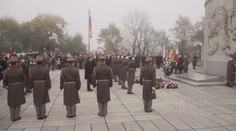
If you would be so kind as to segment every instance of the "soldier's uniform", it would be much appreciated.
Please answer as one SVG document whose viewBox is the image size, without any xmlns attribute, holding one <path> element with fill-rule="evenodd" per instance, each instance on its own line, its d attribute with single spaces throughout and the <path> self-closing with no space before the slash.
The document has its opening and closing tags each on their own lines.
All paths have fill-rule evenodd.
<svg viewBox="0 0 236 131">
<path fill-rule="evenodd" d="M 135 63 L 134 57 L 130 57 L 130 61 L 128 63 L 128 77 L 127 81 L 128 85 L 128 89 L 127 94 L 133 94 L 132 90 L 134 82 L 135 76 L 135 69 L 136 71 L 135 66 L 136 66 Z"/>
<path fill-rule="evenodd" d="M 121 56 L 118 56 L 117 65 L 118 79 L 118 84 L 121 85 L 121 72 L 122 66 L 123 56 L 119 55 Z"/>
<path fill-rule="evenodd" d="M 143 85 L 143 92 L 142 96 L 144 100 L 144 108 L 145 112 L 151 112 L 153 111 L 151 107 L 152 105 L 152 99 L 156 99 L 155 88 L 156 75 L 156 71 L 154 67 L 150 65 L 150 62 L 153 60 L 150 58 L 146 58 L 145 63 L 147 64 L 141 68 L 140 77 L 140 84 Z"/>
<path fill-rule="evenodd" d="M 230 60 L 228 61 L 227 72 L 227 86 L 229 87 L 233 87 L 234 85 L 235 77 L 236 67 L 236 63 L 234 59 L 233 60 L 233 56 L 230 56 Z"/>
<path fill-rule="evenodd" d="M 99 111 L 98 115 L 101 116 L 106 116 L 107 112 L 107 109 L 108 101 L 110 101 L 110 86 L 111 88 L 113 84 L 112 77 L 113 79 L 113 75 L 111 67 L 107 66 L 105 63 L 106 57 L 101 56 L 99 59 L 101 61 L 103 61 L 103 63 L 99 63 L 94 69 L 93 78 L 93 86 L 96 87 L 97 85 L 97 99 Z"/>
<path fill-rule="evenodd" d="M 112 64 L 113 76 L 115 82 L 117 82 L 117 78 L 118 72 L 117 73 L 118 68 L 117 70 L 118 65 L 117 61 L 117 57 L 114 55 L 112 60 Z"/>
<path fill-rule="evenodd" d="M 44 58 L 41 56 L 37 56 L 35 60 L 36 60 L 37 64 L 34 66 L 30 68 L 29 73 L 29 87 L 32 88 L 33 88 L 33 97 L 34 103 L 36 110 L 37 116 L 39 120 L 47 118 L 46 113 L 46 109 L 45 104 L 49 102 L 50 102 L 48 90 L 51 88 L 51 82 L 49 73 L 49 69 L 47 67 L 43 66 L 42 62 Z"/>
<path fill-rule="evenodd" d="M 24 74 L 22 69 L 17 67 L 16 64 L 18 62 L 18 58 L 13 58 L 9 61 L 11 62 L 11 66 L 10 68 L 5 70 L 4 74 L 3 85 L 8 91 L 7 99 L 8 105 L 10 108 L 10 112 L 11 116 L 10 116 L 12 121 L 16 121 L 22 118 L 18 115 L 20 115 L 20 111 L 21 105 L 25 103 L 24 88 Z"/>
<path fill-rule="evenodd" d="M 121 81 L 121 88 L 123 89 L 127 89 L 126 85 L 125 84 L 126 80 L 127 82 L 127 76 L 128 62 L 128 57 L 127 55 L 124 59 L 123 57 L 123 61 L 121 65 L 120 77 Z"/>
<path fill-rule="evenodd" d="M 66 105 L 67 115 L 65 115 L 69 118 L 72 118 L 76 116 L 76 104 L 81 102 L 80 101 L 78 90 L 81 88 L 81 84 L 79 71 L 73 64 L 69 64 L 76 61 L 73 59 L 75 58 L 70 57 L 65 60 L 69 63 L 68 66 L 64 68 L 61 70 L 60 83 L 60 89 L 63 89 L 64 87 L 64 105 Z"/>
</svg>

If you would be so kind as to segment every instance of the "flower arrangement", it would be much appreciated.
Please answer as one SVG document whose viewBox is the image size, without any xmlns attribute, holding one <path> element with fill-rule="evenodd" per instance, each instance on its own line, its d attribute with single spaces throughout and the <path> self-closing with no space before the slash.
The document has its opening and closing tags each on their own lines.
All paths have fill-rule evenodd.
<svg viewBox="0 0 236 131">
<path fill-rule="evenodd" d="M 179 87 L 179 84 L 177 82 L 171 81 L 164 81 L 161 77 L 157 77 L 156 80 L 156 89 L 164 88 L 167 89 L 174 89 Z"/>
<path fill-rule="evenodd" d="M 170 81 L 168 82 L 163 82 L 162 84 L 162 88 L 169 89 L 174 89 L 179 87 L 179 84 L 176 82 Z"/>
</svg>

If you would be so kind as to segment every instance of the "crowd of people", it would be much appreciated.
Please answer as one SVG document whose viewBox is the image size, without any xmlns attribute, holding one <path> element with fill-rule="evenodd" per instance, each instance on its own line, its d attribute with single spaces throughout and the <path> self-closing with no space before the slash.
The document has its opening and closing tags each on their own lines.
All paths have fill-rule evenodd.
<svg viewBox="0 0 236 131">
<path fill-rule="evenodd" d="M 162 55 L 155 56 L 141 57 L 139 55 L 121 54 L 100 54 L 92 53 L 86 54 L 82 53 L 78 54 L 49 52 L 49 54 L 45 53 L 42 55 L 35 53 L 27 54 L 23 56 L 14 56 L 10 59 L 2 55 L 0 63 L 0 80 L 3 80 L 3 85 L 8 91 L 8 106 L 10 107 L 11 119 L 14 121 L 21 119 L 19 114 L 21 105 L 25 103 L 25 94 L 33 92 L 33 99 L 36 111 L 37 117 L 39 120 L 47 118 L 46 113 L 46 103 L 50 102 L 48 90 L 51 88 L 50 71 L 56 69 L 61 70 L 60 81 L 60 86 L 59 88 L 64 90 L 64 105 L 66 105 L 67 117 L 72 118 L 76 116 L 76 104 L 80 102 L 79 91 L 81 87 L 81 81 L 79 69 L 85 69 L 85 74 L 84 79 L 87 79 L 87 91 L 93 91 L 92 87 L 97 89 L 97 99 L 99 111 L 98 116 L 107 116 L 107 105 L 110 100 L 110 89 L 113 85 L 113 82 L 117 82 L 121 89 L 127 89 L 127 94 L 134 94 L 132 91 L 134 83 L 136 69 L 141 67 L 140 75 L 140 84 L 143 85 L 143 92 L 142 97 L 144 101 L 144 112 L 152 112 L 152 99 L 156 99 L 155 89 L 156 77 L 155 70 L 161 68 L 162 66 L 167 76 L 173 73 L 182 73 L 183 69 L 186 74 L 188 70 L 184 68 L 189 66 L 189 59 L 185 56 L 180 55 L 175 61 L 169 58 L 163 58 Z M 192 67 L 195 68 L 196 64 Z"/>
</svg>

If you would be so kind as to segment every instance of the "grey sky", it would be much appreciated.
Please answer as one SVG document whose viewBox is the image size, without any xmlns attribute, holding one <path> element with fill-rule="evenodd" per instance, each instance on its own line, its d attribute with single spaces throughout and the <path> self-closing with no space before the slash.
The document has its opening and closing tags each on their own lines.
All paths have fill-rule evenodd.
<svg viewBox="0 0 236 131">
<path fill-rule="evenodd" d="M 190 18 L 192 22 L 200 21 L 200 18 L 205 15 L 205 10 L 204 6 L 205 0 L 0 0 L 0 17 L 6 16 L 10 16 L 17 20 L 21 22 L 29 21 L 41 13 L 49 13 L 54 15 L 58 15 L 64 18 L 69 25 L 67 27 L 67 32 L 72 35 L 78 32 L 83 36 L 83 40 L 87 45 L 88 27 L 88 9 L 90 9 L 91 13 L 93 29 L 93 37 L 91 40 L 91 50 L 94 50 L 98 47 L 97 42 L 97 36 L 101 28 L 107 27 L 110 22 L 114 22 L 118 27 L 122 27 L 122 17 L 127 14 L 128 11 L 136 9 L 144 9 L 149 13 L 151 18 L 152 24 L 158 31 L 163 29 L 167 31 L 174 26 L 175 22 L 181 14 Z"/>
</svg>

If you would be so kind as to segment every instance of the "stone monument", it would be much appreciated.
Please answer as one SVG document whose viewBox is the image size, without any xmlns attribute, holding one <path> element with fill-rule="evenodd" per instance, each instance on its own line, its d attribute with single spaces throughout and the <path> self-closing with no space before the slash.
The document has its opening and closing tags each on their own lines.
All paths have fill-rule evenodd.
<svg viewBox="0 0 236 131">
<path fill-rule="evenodd" d="M 236 0 L 206 0 L 205 5 L 205 34 L 204 55 L 204 71 L 206 74 L 226 77 L 227 64 L 229 57 L 229 55 L 236 55 Z"/>
</svg>

